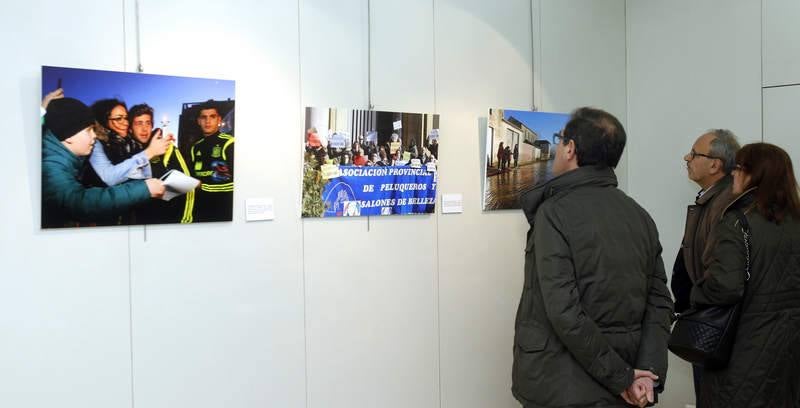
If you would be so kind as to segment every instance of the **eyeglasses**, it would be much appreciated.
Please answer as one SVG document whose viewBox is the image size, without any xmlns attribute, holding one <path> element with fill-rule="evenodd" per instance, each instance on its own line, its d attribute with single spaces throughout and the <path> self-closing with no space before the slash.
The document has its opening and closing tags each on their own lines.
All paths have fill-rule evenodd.
<svg viewBox="0 0 800 408">
<path fill-rule="evenodd" d="M 115 117 L 109 117 L 108 120 L 111 121 L 115 122 L 119 122 L 123 121 L 128 122 L 128 116 L 117 116 Z"/>
<path fill-rule="evenodd" d="M 692 148 L 688 155 L 690 161 L 694 159 L 697 156 L 699 156 L 711 159 L 720 159 L 720 158 L 706 154 L 698 153 L 693 149 Z"/>
<path fill-rule="evenodd" d="M 571 140 L 571 138 L 565 136 L 561 133 L 554 133 L 553 136 L 555 145 L 556 144 L 562 144 L 569 140 Z"/>
</svg>

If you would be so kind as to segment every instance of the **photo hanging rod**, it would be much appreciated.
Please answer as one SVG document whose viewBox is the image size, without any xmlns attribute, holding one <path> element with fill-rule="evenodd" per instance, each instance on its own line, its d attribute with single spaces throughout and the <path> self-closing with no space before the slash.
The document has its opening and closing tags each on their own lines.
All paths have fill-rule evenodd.
<svg viewBox="0 0 800 408">
<path fill-rule="evenodd" d="M 373 111 L 374 107 L 372 99 L 371 85 L 372 81 L 371 70 L 372 66 L 371 53 L 371 38 L 372 34 L 371 27 L 371 0 L 366 0 L 367 4 L 367 81 L 368 103 L 368 109 Z"/>
</svg>

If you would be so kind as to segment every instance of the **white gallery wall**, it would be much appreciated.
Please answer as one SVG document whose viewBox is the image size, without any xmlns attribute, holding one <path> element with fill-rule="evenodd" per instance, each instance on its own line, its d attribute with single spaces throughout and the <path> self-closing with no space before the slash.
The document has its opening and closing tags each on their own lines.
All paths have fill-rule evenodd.
<svg viewBox="0 0 800 408">
<path fill-rule="evenodd" d="M 66 406 L 123 407 L 131 405 L 131 364 L 129 294 L 129 263 L 130 243 L 128 229 L 102 228 L 77 231 L 40 231 L 40 192 L 41 140 L 39 124 L 41 65 L 89 66 L 100 69 L 123 69 L 122 2 L 110 3 L 102 7 L 91 1 L 64 3 L 52 1 L 33 1 L 5 6 L 1 19 L 4 62 L 0 82 L 3 96 L 0 107 L 6 114 L 6 147 L 9 166 L 15 175 L 7 178 L 0 206 L 2 221 L 0 236 L 0 347 L 0 405 L 26 407 Z M 70 35 L 53 28 L 70 25 Z"/>
<path fill-rule="evenodd" d="M 148 227 L 146 233 L 136 230 L 131 236 L 133 394 L 136 407 L 303 406 L 305 395 L 304 307 L 302 269 L 302 232 L 298 222 L 300 186 L 295 177 L 301 165 L 295 137 L 301 122 L 298 58 L 298 18 L 296 4 L 291 7 L 280 1 L 204 2 L 171 2 L 139 1 L 141 64 L 146 72 L 236 80 L 237 137 L 235 145 L 237 170 L 233 223 L 225 223 Z M 274 222 L 244 223 L 244 200 L 253 197 L 274 197 L 276 217 Z M 135 30 L 125 29 L 130 49 L 135 49 Z M 126 2 L 126 16 L 135 15 L 134 2 Z M 162 257 L 155 255 L 160 252 L 183 255 Z"/>
<path fill-rule="evenodd" d="M 8 177 L 0 205 L 0 406 L 17 407 L 475 407 L 518 407 L 509 390 L 513 320 L 522 283 L 522 258 L 527 225 L 520 211 L 481 212 L 484 129 L 489 107 L 567 111 L 586 104 L 609 109 L 628 125 L 629 145 L 618 172 L 621 185 L 651 212 L 661 231 L 665 262 L 670 268 L 682 233 L 684 211 L 697 189 L 686 179 L 681 159 L 697 135 L 710 127 L 729 127 L 745 141 L 762 139 L 762 90 L 764 137 L 800 154 L 792 132 L 800 125 L 792 111 L 800 99 L 798 71 L 800 56 L 795 25 L 800 9 L 791 1 L 704 0 L 509 0 L 498 4 L 477 0 L 352 0 L 140 2 L 56 1 L 35 0 L 7 5 L 0 18 L 3 46 L 0 110 L 7 114 Z M 38 112 L 41 64 L 135 72 L 139 63 L 145 73 L 236 79 L 237 163 L 234 221 L 229 223 L 94 228 L 62 231 L 40 230 L 40 130 Z M 346 219 L 300 219 L 303 107 L 367 108 L 371 103 L 377 109 L 441 114 L 440 193 L 463 193 L 464 214 Z M 675 359 L 661 407 L 681 407 L 692 402 L 690 369 Z M 243 221 L 246 198 L 274 197 L 276 220 L 253 223 Z"/>
<path fill-rule="evenodd" d="M 764 0 L 763 5 L 763 69 L 764 141 L 776 144 L 786 149 L 793 161 L 796 178 L 800 175 L 800 116 L 797 111 L 800 103 L 800 32 L 796 22 L 800 20 L 800 2 L 791 0 Z"/>
</svg>

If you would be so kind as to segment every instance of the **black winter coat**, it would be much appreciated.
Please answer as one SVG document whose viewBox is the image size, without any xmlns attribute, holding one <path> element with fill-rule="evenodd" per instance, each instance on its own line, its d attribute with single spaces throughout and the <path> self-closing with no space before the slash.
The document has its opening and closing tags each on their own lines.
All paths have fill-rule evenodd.
<svg viewBox="0 0 800 408">
<path fill-rule="evenodd" d="M 746 408 L 750 407 L 791 408 L 800 407 L 800 221 L 789 218 L 778 224 L 769 221 L 752 207 L 752 193 L 747 193 L 732 205 L 744 209 L 751 231 L 751 279 L 745 283 L 745 270 L 746 260 L 743 234 L 735 214 L 728 211 L 712 234 L 715 244 L 712 261 L 704 276 L 695 285 L 691 294 L 692 304 L 732 304 L 741 300 L 743 308 L 729 365 L 725 370 L 703 370 L 699 405 L 708 408 L 725 407 Z"/>
<path fill-rule="evenodd" d="M 616 176 L 611 168 L 582 167 L 561 175 L 521 196 L 522 207 L 530 224 L 525 259 L 525 283 L 516 318 L 512 393 L 526 407 L 626 407 L 624 400 L 618 395 L 633 382 L 633 368 L 648 369 L 658 374 L 663 385 L 667 372 L 667 343 L 673 304 L 667 285 L 656 226 L 645 210 L 617 188 Z"/>
</svg>

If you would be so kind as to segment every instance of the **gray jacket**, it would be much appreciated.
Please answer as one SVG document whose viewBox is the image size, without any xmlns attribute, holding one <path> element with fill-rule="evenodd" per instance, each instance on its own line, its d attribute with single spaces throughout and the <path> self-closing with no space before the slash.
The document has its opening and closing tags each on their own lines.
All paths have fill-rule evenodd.
<svg viewBox="0 0 800 408">
<path fill-rule="evenodd" d="M 580 167 L 537 187 L 521 196 L 522 206 L 530 225 L 525 256 L 525 283 L 515 322 L 514 362 L 512 372 L 512 393 L 527 407 L 625 407 L 625 401 L 618 395 L 633 382 L 633 368 L 648 369 L 658 374 L 662 385 L 667 375 L 667 342 L 673 306 L 667 287 L 656 226 L 645 210 L 617 188 L 616 176 L 611 168 Z"/>
</svg>

